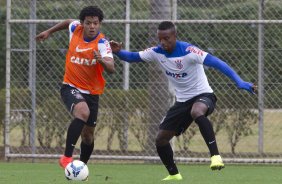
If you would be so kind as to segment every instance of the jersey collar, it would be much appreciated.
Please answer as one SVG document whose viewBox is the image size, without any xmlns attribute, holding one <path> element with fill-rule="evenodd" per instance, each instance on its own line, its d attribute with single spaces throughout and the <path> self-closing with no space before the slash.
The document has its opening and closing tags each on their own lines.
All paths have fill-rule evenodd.
<svg viewBox="0 0 282 184">
<path fill-rule="evenodd" d="M 95 37 L 90 39 L 84 38 L 85 43 L 86 42 L 90 42 L 96 39 L 97 37 L 100 33 L 99 31 Z"/>
</svg>

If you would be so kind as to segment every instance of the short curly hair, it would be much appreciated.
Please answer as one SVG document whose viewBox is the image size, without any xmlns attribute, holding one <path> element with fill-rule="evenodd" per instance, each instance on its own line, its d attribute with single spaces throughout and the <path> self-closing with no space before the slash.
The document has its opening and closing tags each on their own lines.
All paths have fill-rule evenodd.
<svg viewBox="0 0 282 184">
<path fill-rule="evenodd" d="M 88 6 L 84 8 L 83 8 L 80 13 L 79 16 L 79 20 L 83 22 L 84 21 L 86 16 L 94 16 L 98 17 L 98 18 L 101 23 L 104 18 L 104 15 L 102 10 L 99 7 L 95 6 Z"/>
<path fill-rule="evenodd" d="M 158 27 L 158 30 L 163 30 L 174 29 L 175 31 L 175 26 L 173 22 L 169 21 L 164 21 L 160 23 Z"/>
</svg>

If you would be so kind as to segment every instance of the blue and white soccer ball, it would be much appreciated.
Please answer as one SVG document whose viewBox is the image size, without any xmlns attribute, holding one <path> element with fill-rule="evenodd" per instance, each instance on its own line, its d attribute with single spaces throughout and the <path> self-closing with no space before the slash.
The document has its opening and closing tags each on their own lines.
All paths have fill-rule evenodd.
<svg viewBox="0 0 282 184">
<path fill-rule="evenodd" d="M 83 181 L 87 180 L 88 179 L 89 171 L 87 165 L 83 162 L 78 160 L 74 160 L 66 166 L 65 171 L 65 176 L 68 180 Z"/>
</svg>

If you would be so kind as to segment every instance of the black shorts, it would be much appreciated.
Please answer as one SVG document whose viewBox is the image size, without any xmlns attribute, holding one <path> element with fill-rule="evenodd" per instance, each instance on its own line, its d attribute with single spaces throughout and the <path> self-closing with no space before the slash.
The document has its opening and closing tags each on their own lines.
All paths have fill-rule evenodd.
<svg viewBox="0 0 282 184">
<path fill-rule="evenodd" d="M 175 102 L 175 103 L 168 111 L 165 117 L 159 126 L 160 129 L 165 130 L 175 131 L 177 136 L 185 132 L 186 129 L 190 126 L 193 121 L 191 114 L 192 107 L 195 102 L 201 102 L 207 105 L 208 106 L 208 110 L 206 114 L 206 116 L 207 116 L 213 112 L 215 108 L 216 102 L 217 101 L 216 96 L 212 93 L 203 93 L 185 102 Z"/>
<path fill-rule="evenodd" d="M 60 91 L 61 93 L 61 97 L 65 105 L 69 111 L 70 112 L 72 113 L 73 109 L 73 108 L 77 103 L 82 102 L 86 102 L 89 108 L 90 112 L 90 114 L 87 122 L 85 123 L 89 126 L 91 126 L 95 127 L 96 125 L 98 110 L 99 99 L 99 95 L 94 95 L 81 93 L 80 91 L 75 88 L 70 86 L 66 84 L 63 84 Z"/>
</svg>

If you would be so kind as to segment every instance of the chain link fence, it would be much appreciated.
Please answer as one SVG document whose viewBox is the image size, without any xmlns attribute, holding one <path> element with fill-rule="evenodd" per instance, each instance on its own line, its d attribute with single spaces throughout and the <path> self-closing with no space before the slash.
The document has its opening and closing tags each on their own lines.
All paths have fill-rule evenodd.
<svg viewBox="0 0 282 184">
<path fill-rule="evenodd" d="M 238 90 L 232 81 L 218 71 L 206 67 L 206 73 L 218 99 L 217 108 L 211 117 L 215 130 L 220 151 L 226 161 L 239 162 L 282 162 L 282 115 L 281 111 L 282 103 L 282 51 L 282 5 L 280 0 L 128 0 L 51 0 L 7 0 L 7 54 L 5 131 L 4 140 L 6 158 L 21 157 L 44 158 L 56 158 L 64 152 L 65 134 L 71 118 L 61 101 L 59 91 L 64 71 L 64 62 L 69 40 L 67 31 L 58 32 L 42 43 L 36 43 L 34 39 L 35 35 L 61 21 L 70 18 L 77 19 L 80 10 L 87 5 L 97 5 L 104 11 L 105 17 L 101 30 L 108 38 L 123 42 L 126 50 L 137 51 L 153 46 L 157 43 L 156 34 L 156 26 L 163 20 L 173 20 L 176 24 L 178 32 L 178 39 L 189 42 L 222 59 L 235 69 L 244 80 L 256 83 L 259 87 L 259 95 L 252 95 L 244 91 Z M 126 64 L 116 58 L 116 73 L 112 75 L 104 75 L 107 82 L 105 93 L 101 96 L 97 127 L 95 133 L 95 145 L 93 157 L 104 159 L 124 159 L 159 160 L 153 144 L 159 123 L 175 99 L 167 81 L 156 65 L 150 63 Z M 185 161 L 209 161 L 208 150 L 195 123 L 182 135 L 172 140 L 176 160 Z M 79 154 L 79 149 L 75 149 L 75 154 Z"/>
</svg>

